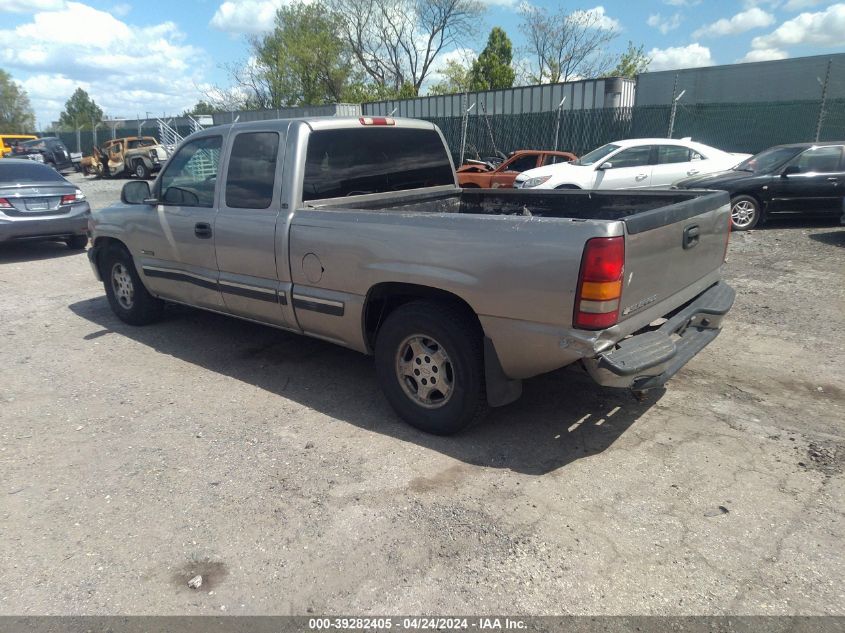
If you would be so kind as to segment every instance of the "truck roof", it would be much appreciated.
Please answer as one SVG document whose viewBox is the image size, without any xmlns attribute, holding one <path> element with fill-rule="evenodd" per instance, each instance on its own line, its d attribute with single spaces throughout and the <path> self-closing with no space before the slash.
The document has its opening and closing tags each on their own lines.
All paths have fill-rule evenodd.
<svg viewBox="0 0 845 633">
<path fill-rule="evenodd" d="M 285 127 L 291 123 L 302 123 L 308 125 L 312 130 L 339 129 L 365 127 L 392 127 L 410 129 L 434 129 L 434 124 L 427 121 L 409 118 L 377 117 L 362 116 L 358 117 L 339 117 L 325 116 L 323 117 L 312 117 L 292 118 L 230 123 L 214 127 L 237 130 L 265 129 L 269 126 Z M 392 124 L 379 124 L 381 120 L 392 121 Z M 371 120 L 375 123 L 365 123 Z M 215 128 L 205 128 L 210 130 Z"/>
</svg>

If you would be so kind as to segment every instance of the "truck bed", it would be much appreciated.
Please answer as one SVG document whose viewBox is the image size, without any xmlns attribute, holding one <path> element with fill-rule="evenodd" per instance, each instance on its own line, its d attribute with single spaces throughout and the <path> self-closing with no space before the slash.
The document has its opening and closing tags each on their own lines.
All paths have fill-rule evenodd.
<svg viewBox="0 0 845 633">
<path fill-rule="evenodd" d="M 316 202 L 315 208 L 341 207 L 345 209 L 419 213 L 453 213 L 479 215 L 505 215 L 586 220 L 625 221 L 629 233 L 635 233 L 696 215 L 713 207 L 714 201 L 724 194 L 716 192 L 707 193 L 671 190 L 663 191 L 586 191 L 580 190 L 532 191 L 512 189 L 463 189 L 457 192 L 452 191 L 404 195 L 381 194 L 357 197 L 353 202 L 347 199 Z"/>
</svg>

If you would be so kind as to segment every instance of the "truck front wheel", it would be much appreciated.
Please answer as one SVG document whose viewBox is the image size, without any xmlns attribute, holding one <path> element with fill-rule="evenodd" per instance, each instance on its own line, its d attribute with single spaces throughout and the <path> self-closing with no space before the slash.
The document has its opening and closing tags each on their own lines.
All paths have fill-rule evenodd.
<svg viewBox="0 0 845 633">
<path fill-rule="evenodd" d="M 160 318 L 163 311 L 163 302 L 149 293 L 144 286 L 137 272 L 132 258 L 128 251 L 118 246 L 113 246 L 101 255 L 100 268 L 108 301 L 115 315 L 125 322 L 134 325 L 144 325 L 154 322 Z"/>
<path fill-rule="evenodd" d="M 460 431 L 482 417 L 487 409 L 485 389 L 482 338 L 477 324 L 462 311 L 451 306 L 421 301 L 415 301 L 399 307 L 389 315 L 378 332 L 375 349 L 376 370 L 381 387 L 390 404 L 405 421 L 423 431 L 439 435 L 449 435 Z"/>
</svg>

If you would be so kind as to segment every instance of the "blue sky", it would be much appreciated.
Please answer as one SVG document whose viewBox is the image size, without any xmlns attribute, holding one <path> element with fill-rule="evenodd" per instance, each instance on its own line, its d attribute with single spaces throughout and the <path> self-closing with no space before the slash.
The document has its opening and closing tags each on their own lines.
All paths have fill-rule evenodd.
<svg viewBox="0 0 845 633">
<path fill-rule="evenodd" d="M 247 58 L 246 37 L 269 27 L 275 8 L 288 0 L 147 0 L 141 3 L 100 0 L 0 0 L 0 67 L 11 73 L 30 95 L 40 126 L 56 119 L 66 99 L 78 85 L 87 90 L 110 116 L 127 117 L 178 113 L 196 102 L 211 85 L 228 86 L 228 77 L 220 66 Z M 532 0 L 535 5 L 554 10 L 561 7 L 596 11 L 604 25 L 619 32 L 610 52 L 621 52 L 630 40 L 645 47 L 653 59 L 652 70 L 775 59 L 845 51 L 845 3 L 820 0 L 592 0 L 560 3 L 549 0 Z M 518 49 L 524 42 L 518 27 L 518 0 L 482 0 L 487 9 L 476 40 L 461 43 L 466 49 L 481 49 L 491 27 L 504 27 Z"/>
</svg>

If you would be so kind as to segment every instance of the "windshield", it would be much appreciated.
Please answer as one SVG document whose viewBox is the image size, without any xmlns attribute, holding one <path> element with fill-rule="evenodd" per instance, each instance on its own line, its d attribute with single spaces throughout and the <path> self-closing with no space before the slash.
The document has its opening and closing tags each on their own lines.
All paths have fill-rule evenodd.
<svg viewBox="0 0 845 633">
<path fill-rule="evenodd" d="M 601 160 L 614 151 L 620 148 L 618 145 L 610 144 L 606 144 L 586 154 L 579 159 L 572 162 L 572 164 L 586 166 L 591 165 Z"/>
<path fill-rule="evenodd" d="M 762 173 L 766 173 L 776 168 L 792 158 L 801 151 L 801 147 L 776 147 L 768 149 L 753 156 L 747 159 L 735 167 L 734 170 Z"/>
</svg>

